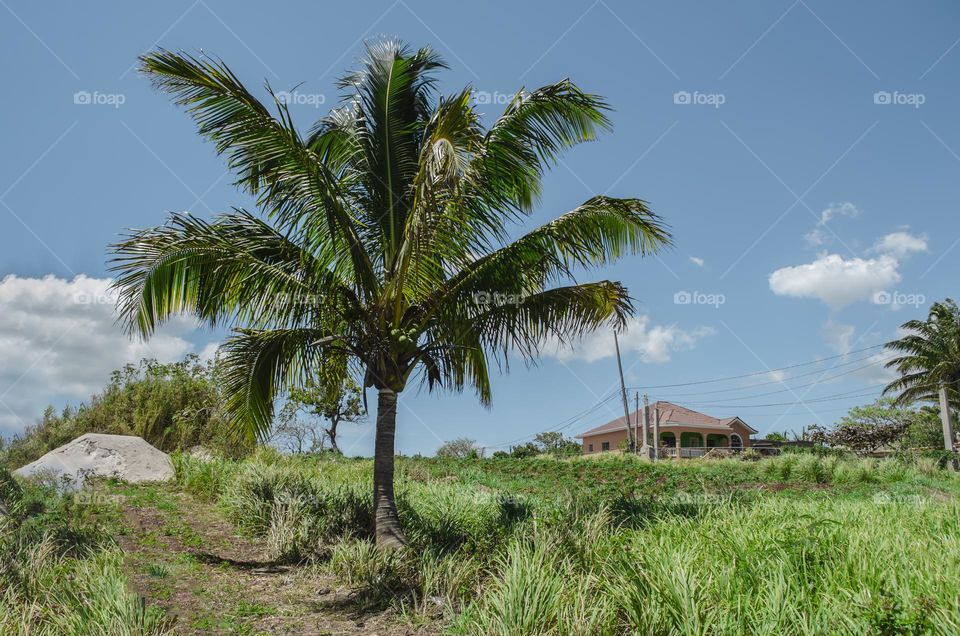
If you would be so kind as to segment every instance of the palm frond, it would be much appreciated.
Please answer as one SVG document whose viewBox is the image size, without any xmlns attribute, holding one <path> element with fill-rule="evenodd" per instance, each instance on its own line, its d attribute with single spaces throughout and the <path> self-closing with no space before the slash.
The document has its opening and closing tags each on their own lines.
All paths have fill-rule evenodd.
<svg viewBox="0 0 960 636">
<path fill-rule="evenodd" d="M 264 105 L 254 97 L 224 63 L 160 49 L 141 57 L 141 71 L 150 76 L 155 87 L 174 96 L 176 103 L 184 107 L 197 123 L 200 134 L 214 141 L 218 153 L 227 155 L 229 165 L 238 175 L 237 184 L 258 197 L 258 204 L 287 228 L 303 225 L 313 230 L 312 239 L 320 247 L 330 244 L 334 251 L 349 257 L 351 265 L 364 289 L 375 289 L 376 283 L 373 267 L 361 243 L 356 222 L 352 217 L 337 178 L 303 142 L 293 123 L 286 105 L 274 98 L 278 116 L 274 118 Z M 324 232 L 316 232 L 318 220 L 323 223 Z"/>
<path fill-rule="evenodd" d="M 591 199 L 572 211 L 536 229 L 512 243 L 477 260 L 453 276 L 426 304 L 425 316 L 430 316 L 445 305 L 467 302 L 473 295 L 494 292 L 514 294 L 528 294 L 542 291 L 546 284 L 570 278 L 576 268 L 590 269 L 629 254 L 648 255 L 671 244 L 670 234 L 660 218 L 649 210 L 645 202 L 638 199 L 616 199 L 602 196 Z"/>
<path fill-rule="evenodd" d="M 907 334 L 899 339 L 885 344 L 888 350 L 901 354 L 888 361 L 885 366 L 899 372 L 901 377 L 888 384 L 884 390 L 884 394 L 897 393 L 896 401 L 900 404 L 907 404 L 919 401 L 937 402 L 940 386 L 946 386 L 951 403 L 958 404 L 957 394 L 960 387 L 960 309 L 953 300 L 948 298 L 944 301 L 933 303 L 926 320 L 909 320 L 900 327 Z"/>
<path fill-rule="evenodd" d="M 528 212 L 541 193 L 541 178 L 544 170 L 555 162 L 562 151 L 574 145 L 595 139 L 599 131 L 609 129 L 610 122 L 605 113 L 610 107 L 598 96 L 585 93 L 568 79 L 530 92 L 518 91 L 501 116 L 491 127 L 486 137 L 484 154 L 477 159 L 477 171 L 483 175 L 482 190 L 490 199 L 491 207 L 504 209 L 511 207 Z"/>
<path fill-rule="evenodd" d="M 313 329 L 279 329 L 275 330 L 239 330 L 225 342 L 221 350 L 221 362 L 227 400 L 226 406 L 231 425 L 236 435 L 240 438 L 265 440 L 272 423 L 275 399 L 289 388 L 307 386 L 323 363 L 322 349 L 314 344 L 320 339 L 330 336 L 329 332 Z"/>
<path fill-rule="evenodd" d="M 225 322 L 249 326 L 285 326 L 340 319 L 349 311 L 355 311 L 358 302 L 348 283 L 331 268 L 333 255 L 313 255 L 248 212 L 238 211 L 207 222 L 185 214 L 172 215 L 167 225 L 134 233 L 110 248 L 116 255 L 111 269 L 118 274 L 114 286 L 119 292 L 119 312 L 126 329 L 147 337 L 161 324 L 177 314 L 190 313 L 214 327 Z"/>
</svg>

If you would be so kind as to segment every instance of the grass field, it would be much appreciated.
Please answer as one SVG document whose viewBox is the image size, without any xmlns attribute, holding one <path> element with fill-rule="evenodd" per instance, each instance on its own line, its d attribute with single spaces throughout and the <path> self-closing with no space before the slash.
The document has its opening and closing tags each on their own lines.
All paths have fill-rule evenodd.
<svg viewBox="0 0 960 636">
<path fill-rule="evenodd" d="M 131 507 L 158 510 L 167 520 L 160 534 L 183 545 L 210 543 L 203 528 L 198 536 L 182 520 L 217 513 L 263 552 L 262 559 L 297 579 L 299 587 L 338 585 L 349 591 L 336 606 L 352 616 L 391 616 L 380 633 L 535 634 L 960 634 L 960 479 L 928 461 L 867 460 L 797 454 L 751 462 L 728 460 L 646 463 L 630 457 L 456 460 L 399 458 L 398 504 L 412 549 L 384 553 L 370 543 L 371 507 L 370 460 L 286 457 L 262 451 L 244 461 L 176 458 L 178 481 L 174 487 L 114 487 Z M 208 631 L 227 633 L 273 633 L 269 626 L 306 618 L 296 599 L 277 599 L 239 588 L 235 596 L 215 603 L 233 622 L 213 625 Z M 136 565 L 156 582 L 143 609 L 122 593 L 84 584 L 73 596 L 109 595 L 116 619 L 142 626 L 125 633 L 160 633 L 163 626 L 153 611 L 164 584 L 195 572 L 196 565 L 175 559 Z M 76 561 L 76 568 L 116 568 L 119 550 L 108 545 Z M 12 626 L 38 597 L 6 595 L 0 610 Z"/>
</svg>

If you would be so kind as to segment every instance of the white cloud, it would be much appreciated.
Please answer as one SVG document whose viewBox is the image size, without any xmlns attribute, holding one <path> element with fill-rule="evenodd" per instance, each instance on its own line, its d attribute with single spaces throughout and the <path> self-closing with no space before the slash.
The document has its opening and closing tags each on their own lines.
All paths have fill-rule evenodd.
<svg viewBox="0 0 960 636">
<path fill-rule="evenodd" d="M 184 337 L 195 328 L 195 321 L 187 318 L 175 319 L 161 329 L 146 343 L 130 339 L 116 322 L 114 298 L 108 288 L 113 281 L 80 275 L 70 280 L 49 276 L 42 278 L 25 278 L 9 275 L 0 281 L 0 382 L 0 431 L 13 432 L 34 421 L 46 405 L 52 402 L 84 400 L 104 386 L 113 370 L 146 357 L 152 357 L 164 362 L 176 360 L 195 349 Z"/>
<path fill-rule="evenodd" d="M 917 236 L 904 231 L 899 231 L 882 236 L 871 249 L 872 252 L 880 254 L 887 254 L 896 258 L 902 259 L 915 252 L 922 252 L 927 251 L 928 247 L 926 236 Z"/>
<path fill-rule="evenodd" d="M 853 203 L 847 202 L 843 202 L 838 204 L 831 203 L 828 207 L 821 211 L 818 223 L 814 229 L 804 237 L 811 246 L 819 246 L 825 243 L 828 237 L 828 233 L 826 229 L 827 224 L 834 218 L 844 216 L 842 217 L 854 218 L 860 215 L 860 211 Z"/>
<path fill-rule="evenodd" d="M 785 371 L 781 370 L 773 370 L 764 375 L 767 380 L 771 382 L 782 382 L 787 379 L 787 375 Z"/>
<path fill-rule="evenodd" d="M 838 353 L 844 355 L 850 352 L 852 339 L 855 333 L 855 326 L 838 323 L 831 320 L 826 323 L 822 330 L 824 338 L 828 345 Z"/>
<path fill-rule="evenodd" d="M 852 202 L 843 202 L 839 204 L 831 203 L 828 207 L 821 211 L 820 220 L 820 225 L 825 225 L 838 216 L 843 216 L 853 218 L 859 216 L 860 211 Z"/>
<path fill-rule="evenodd" d="M 705 263 L 704 259 L 694 256 L 689 256 L 689 260 L 693 263 L 699 267 L 703 267 Z"/>
<path fill-rule="evenodd" d="M 890 352 L 881 350 L 877 353 L 873 354 L 869 358 L 859 365 L 856 371 L 852 373 L 850 377 L 865 381 L 868 385 L 881 384 L 888 384 L 900 376 L 894 369 L 885 368 L 885 364 L 891 356 Z"/>
<path fill-rule="evenodd" d="M 769 285 L 774 294 L 802 298 L 818 298 L 835 310 L 859 300 L 869 300 L 877 293 L 902 280 L 898 270 L 899 262 L 891 256 L 884 254 L 871 259 L 857 258 L 844 259 L 841 255 L 824 253 L 811 263 L 778 269 L 769 276 Z"/>
<path fill-rule="evenodd" d="M 216 356 L 222 343 L 215 341 L 206 344 L 198 354 L 200 361 L 205 362 L 212 361 Z"/>
<path fill-rule="evenodd" d="M 650 317 L 645 314 L 629 320 L 625 331 L 618 336 L 622 355 L 637 354 L 641 355 L 644 362 L 659 363 L 669 361 L 673 352 L 692 349 L 700 339 L 716 333 L 712 327 L 701 326 L 688 331 L 674 325 L 652 325 Z M 615 356 L 614 337 L 612 331 L 603 330 L 591 333 L 570 347 L 562 347 L 554 340 L 543 345 L 543 355 L 554 357 L 562 361 L 579 360 L 590 362 Z"/>
</svg>

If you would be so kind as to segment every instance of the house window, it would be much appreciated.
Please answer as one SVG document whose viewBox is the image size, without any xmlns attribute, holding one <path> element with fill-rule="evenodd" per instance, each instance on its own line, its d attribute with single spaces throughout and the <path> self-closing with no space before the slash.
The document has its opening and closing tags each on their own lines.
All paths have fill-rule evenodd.
<svg viewBox="0 0 960 636">
<path fill-rule="evenodd" d="M 601 447 L 602 451 L 609 451 L 610 449 L 610 442 L 602 442 Z"/>
<path fill-rule="evenodd" d="M 731 435 L 731 446 L 734 448 L 743 448 L 743 443 L 742 439 L 739 434 L 735 433 Z"/>
<path fill-rule="evenodd" d="M 594 449 L 593 444 L 589 444 L 589 449 L 588 447 L 589 452 L 593 452 Z"/>
</svg>

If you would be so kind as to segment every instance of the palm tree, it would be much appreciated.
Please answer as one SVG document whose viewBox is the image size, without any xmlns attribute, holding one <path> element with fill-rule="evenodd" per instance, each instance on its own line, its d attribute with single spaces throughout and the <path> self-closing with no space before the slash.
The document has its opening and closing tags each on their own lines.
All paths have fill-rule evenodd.
<svg viewBox="0 0 960 636">
<path fill-rule="evenodd" d="M 671 243 L 668 231 L 642 200 L 595 196 L 559 218 L 509 242 L 508 224 L 524 220 L 541 194 L 541 177 L 564 149 L 592 139 L 609 126 L 606 103 L 566 80 L 528 92 L 520 90 L 488 129 L 472 106 L 469 87 L 445 98 L 436 96 L 434 71 L 447 67 L 428 47 L 413 51 L 393 41 L 370 43 L 361 68 L 338 81 L 346 99 L 303 136 L 294 125 L 287 107 L 267 85 L 275 115 L 251 94 L 223 61 L 160 50 L 142 56 L 140 69 L 184 107 L 238 175 L 237 185 L 254 196 L 263 217 L 238 209 L 209 221 L 174 213 L 164 226 L 133 232 L 113 247 L 120 315 L 131 333 L 144 338 L 175 314 L 191 313 L 206 323 L 234 328 L 223 348 L 229 414 L 238 433 L 261 440 L 271 425 L 274 400 L 290 387 L 303 386 L 324 372 L 325 361 L 345 356 L 365 386 L 377 389 L 374 477 L 375 535 L 379 545 L 405 545 L 394 499 L 394 442 L 398 394 L 415 382 L 458 392 L 471 387 L 485 406 L 490 404 L 489 362 L 504 366 L 511 352 L 534 362 L 545 339 L 567 342 L 601 326 L 621 328 L 634 309 L 626 288 L 614 281 L 574 283 L 573 275 L 628 254 L 649 254 Z"/>
<path fill-rule="evenodd" d="M 944 449 L 952 451 L 955 443 L 950 411 L 960 407 L 960 308 L 953 299 L 948 298 L 942 302 L 933 302 L 926 320 L 910 320 L 900 327 L 909 333 L 898 340 L 885 344 L 887 348 L 903 354 L 887 362 L 886 367 L 898 370 L 902 376 L 885 387 L 884 393 L 899 391 L 896 402 L 902 404 L 920 401 L 935 402 L 939 400 L 943 427 Z M 956 459 L 952 468 L 957 469 Z"/>
<path fill-rule="evenodd" d="M 960 308 L 953 299 L 948 298 L 942 302 L 933 302 L 926 320 L 910 320 L 900 327 L 908 334 L 897 340 L 887 343 L 885 347 L 901 354 L 886 363 L 885 367 L 896 369 L 902 376 L 885 387 L 884 394 L 898 392 L 897 403 L 906 404 L 922 401 L 937 402 L 940 387 L 946 385 L 951 404 L 956 405 L 958 401 L 958 384 L 960 380 Z"/>
</svg>

